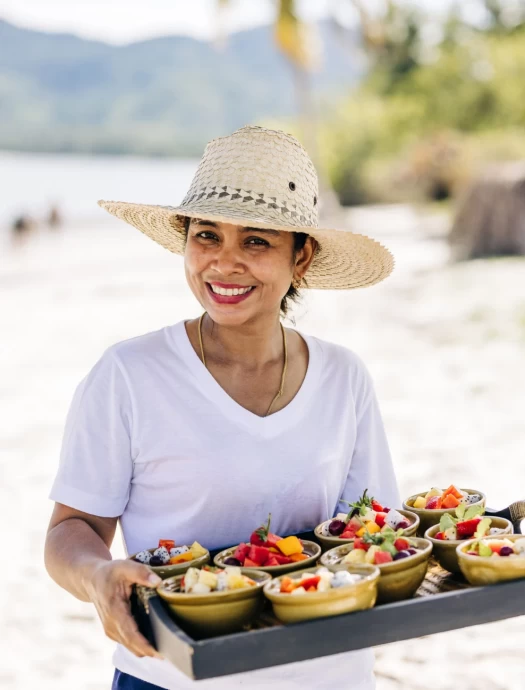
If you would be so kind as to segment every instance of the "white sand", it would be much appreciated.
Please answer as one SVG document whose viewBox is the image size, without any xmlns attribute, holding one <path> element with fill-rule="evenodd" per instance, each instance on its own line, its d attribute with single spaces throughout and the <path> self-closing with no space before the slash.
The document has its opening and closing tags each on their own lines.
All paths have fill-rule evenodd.
<svg viewBox="0 0 525 690">
<path fill-rule="evenodd" d="M 55 236 L 43 234 L 18 252 L 3 254 L 0 270 L 1 357 L 0 362 L 0 435 L 2 534 L 9 555 L 2 569 L 0 596 L 3 640 L 0 686 L 15 690 L 71 690 L 104 690 L 110 686 L 112 642 L 105 639 L 91 606 L 77 602 L 48 579 L 41 560 L 45 530 L 51 507 L 46 497 L 56 467 L 63 424 L 74 388 L 109 344 L 200 313 L 185 283 L 181 261 L 128 227 L 111 221 L 96 228 L 75 227 Z M 312 293 L 297 310 L 299 329 L 348 345 L 363 357 L 375 378 L 403 495 L 435 485 L 458 484 L 487 490 L 491 506 L 500 507 L 525 496 L 524 446 L 525 374 L 525 260 L 503 260 L 446 266 L 446 245 L 422 232 L 420 220 L 406 209 L 368 210 L 353 214 L 362 231 L 372 232 L 395 250 L 398 266 L 394 276 L 382 285 L 353 293 Z M 524 642 L 525 617 L 378 648 L 378 690 L 418 690 L 426 686 L 436 690 L 522 690 L 525 686 Z"/>
</svg>

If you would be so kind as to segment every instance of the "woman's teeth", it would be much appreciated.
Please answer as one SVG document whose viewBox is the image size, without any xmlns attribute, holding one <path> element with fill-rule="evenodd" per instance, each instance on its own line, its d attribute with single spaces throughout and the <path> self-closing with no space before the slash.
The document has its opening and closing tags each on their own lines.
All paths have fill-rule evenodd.
<svg viewBox="0 0 525 690">
<path fill-rule="evenodd" d="M 245 288 L 236 288 L 230 289 L 223 288 L 210 284 L 210 286 L 213 292 L 225 296 L 232 296 L 241 295 L 245 294 L 253 289 L 253 286 Z"/>
</svg>

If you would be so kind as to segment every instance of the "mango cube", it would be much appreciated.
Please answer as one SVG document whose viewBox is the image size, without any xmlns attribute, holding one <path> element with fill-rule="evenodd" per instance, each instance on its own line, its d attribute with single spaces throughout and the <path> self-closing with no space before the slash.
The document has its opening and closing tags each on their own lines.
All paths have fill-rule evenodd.
<svg viewBox="0 0 525 690">
<path fill-rule="evenodd" d="M 299 553 L 302 553 L 303 547 L 301 541 L 295 536 L 290 536 L 280 540 L 276 543 L 276 547 L 280 550 L 283 555 L 288 556 Z"/>
<path fill-rule="evenodd" d="M 366 526 L 364 526 L 358 530 L 356 534 L 357 537 L 362 538 L 366 531 Z"/>
<path fill-rule="evenodd" d="M 368 522 L 365 527 L 369 534 L 373 534 L 379 532 L 381 528 L 379 526 L 376 522 Z"/>
</svg>

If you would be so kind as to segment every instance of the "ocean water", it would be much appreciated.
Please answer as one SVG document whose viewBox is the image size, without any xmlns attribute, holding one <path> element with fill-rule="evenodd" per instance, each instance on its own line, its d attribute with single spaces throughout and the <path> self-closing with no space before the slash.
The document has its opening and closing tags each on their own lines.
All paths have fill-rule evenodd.
<svg viewBox="0 0 525 690">
<path fill-rule="evenodd" d="M 5 228 L 19 215 L 26 214 L 32 217 L 38 222 L 46 217 L 52 205 L 57 205 L 67 222 L 89 222 L 105 215 L 96 202 L 100 199 L 171 205 L 176 205 L 182 200 L 197 167 L 199 160 L 177 159 L 157 159 L 133 157 L 87 156 L 0 152 L 0 227 Z"/>
</svg>

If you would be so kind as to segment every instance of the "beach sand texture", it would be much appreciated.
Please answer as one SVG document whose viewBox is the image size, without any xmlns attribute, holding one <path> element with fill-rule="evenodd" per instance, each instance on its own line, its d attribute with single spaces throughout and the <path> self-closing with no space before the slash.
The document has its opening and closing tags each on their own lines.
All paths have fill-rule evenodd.
<svg viewBox="0 0 525 690">
<path fill-rule="evenodd" d="M 74 389 L 109 344 L 201 313 L 185 282 L 182 259 L 167 252 L 130 227 L 102 217 L 99 225 L 66 227 L 60 234 L 41 233 L 16 251 L 3 246 L 0 267 L 0 310 L 2 327 L 0 369 L 0 435 L 2 531 L 7 557 L 1 570 L 2 654 L 0 686 L 14 690 L 108 690 L 112 674 L 111 659 L 113 643 L 105 638 L 93 609 L 60 590 L 46 575 L 42 558 L 45 530 L 51 507 L 47 494 L 56 469 L 63 425 Z M 428 218 L 406 208 L 364 209 L 348 215 L 355 227 L 384 241 L 396 254 L 397 268 L 390 280 L 373 288 L 352 293 L 312 292 L 295 311 L 298 329 L 349 346 L 365 360 L 374 378 L 403 495 L 453 482 L 486 490 L 492 508 L 525 498 L 524 444 L 525 374 L 525 259 L 480 261 L 455 266 L 447 265 L 447 249 L 441 237 L 444 220 Z M 378 690 L 458 690 L 523 690 L 525 617 L 392 645 L 377 649 Z M 115 555 L 122 555 L 120 543 L 115 545 Z"/>
</svg>

